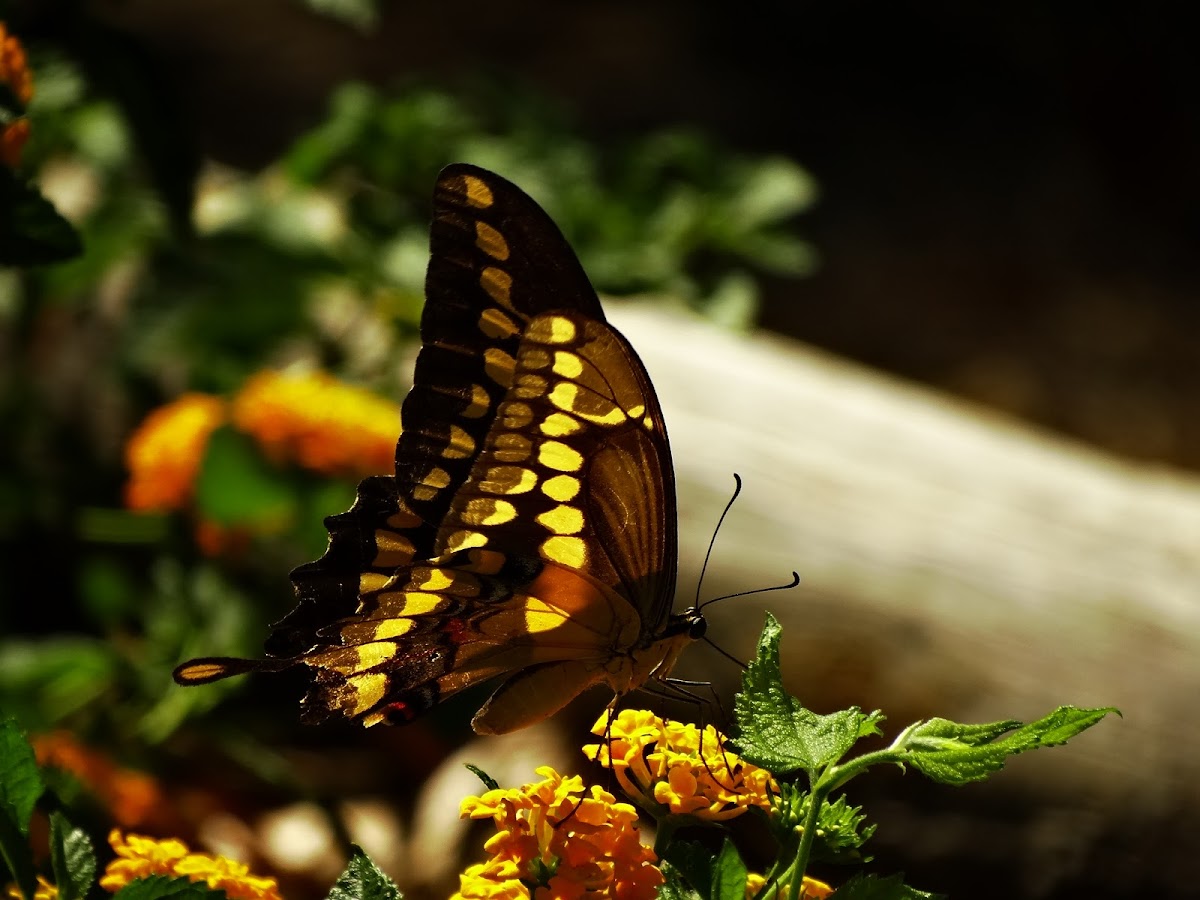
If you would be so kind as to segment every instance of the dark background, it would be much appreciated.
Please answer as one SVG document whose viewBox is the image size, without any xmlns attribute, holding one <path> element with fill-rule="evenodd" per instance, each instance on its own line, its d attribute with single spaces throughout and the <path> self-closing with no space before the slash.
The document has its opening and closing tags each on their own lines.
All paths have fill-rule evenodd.
<svg viewBox="0 0 1200 900">
<path fill-rule="evenodd" d="M 811 170 L 823 200 L 800 224 L 824 260 L 815 277 L 769 290 L 762 324 L 877 366 L 929 382 L 1134 457 L 1200 465 L 1200 427 L 1195 418 L 1198 266 L 1193 246 L 1200 223 L 1198 66 L 1186 29 L 1166 5 L 1006 4 L 1001 8 L 953 3 L 750 3 L 711 8 L 680 2 L 381 4 L 381 24 L 369 37 L 329 22 L 286 0 L 159 2 L 90 3 L 94 13 L 158 58 L 203 152 L 239 166 L 261 165 L 322 116 L 329 89 L 349 77 L 385 84 L 413 76 L 450 85 L 477 78 L 530 85 L 563 103 L 600 144 L 664 126 L 691 125 L 721 137 L 733 149 L 787 154 Z"/>
</svg>

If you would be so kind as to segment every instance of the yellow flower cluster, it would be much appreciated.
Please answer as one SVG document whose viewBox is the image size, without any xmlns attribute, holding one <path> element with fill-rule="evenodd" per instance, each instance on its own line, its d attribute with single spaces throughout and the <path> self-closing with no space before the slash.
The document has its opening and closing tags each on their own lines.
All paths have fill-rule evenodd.
<svg viewBox="0 0 1200 900">
<path fill-rule="evenodd" d="M 123 837 L 117 829 L 109 834 L 109 842 L 117 856 L 107 867 L 99 882 L 101 887 L 114 893 L 136 879 L 153 875 L 182 876 L 194 882 L 203 882 L 215 890 L 223 890 L 231 900 L 281 900 L 276 879 L 251 875 L 246 865 L 224 857 L 190 852 L 187 846 L 177 839 L 156 840 L 148 837 L 130 834 Z"/>
<path fill-rule="evenodd" d="M 460 889 L 451 900 L 579 900 L 583 898 L 617 898 L 621 900 L 652 900 L 663 879 L 653 850 L 640 844 L 636 810 L 595 785 L 587 796 L 581 777 L 562 777 L 550 766 L 535 770 L 545 780 L 509 790 L 497 789 L 463 800 L 460 812 L 464 818 L 493 818 L 497 833 L 485 843 L 489 861 L 469 867 L 460 877 Z"/>
<path fill-rule="evenodd" d="M 33 95 L 33 83 L 23 47 L 16 37 L 9 34 L 3 22 L 0 22 L 0 84 L 7 85 L 11 92 L 23 106 L 29 103 Z M 29 136 L 30 127 L 27 119 L 19 117 L 8 120 L 0 113 L 0 163 L 14 169 L 19 163 L 22 150 Z"/>
<path fill-rule="evenodd" d="M 824 900 L 833 893 L 833 888 L 824 882 L 805 876 L 802 881 L 801 890 L 799 896 L 801 900 Z M 749 873 L 746 888 L 746 900 L 751 900 L 756 897 L 766 884 L 767 879 L 762 875 L 755 873 Z M 789 894 L 788 883 L 780 886 L 777 897 L 785 897 Z"/>
<path fill-rule="evenodd" d="M 115 821 L 126 827 L 142 825 L 151 820 L 166 804 L 157 782 L 147 774 L 119 767 L 108 757 L 80 744 L 74 735 L 62 730 L 36 736 L 32 741 L 38 764 L 57 768 L 74 774 L 105 806 Z"/>
<path fill-rule="evenodd" d="M 233 401 L 232 419 L 236 428 L 254 437 L 271 457 L 278 460 L 293 460 L 306 469 L 328 475 L 364 475 L 386 473 L 393 464 L 395 447 L 399 429 L 399 410 L 396 404 L 364 389 L 348 385 L 320 372 L 293 375 L 265 370 L 248 380 Z"/>
<path fill-rule="evenodd" d="M 59 893 L 57 887 L 49 882 L 45 877 L 37 875 L 37 886 L 32 900 L 57 900 Z M 6 896 L 12 900 L 27 900 L 15 883 L 7 887 Z"/>
<path fill-rule="evenodd" d="M 726 748 L 724 737 L 710 725 L 701 729 L 692 724 L 663 720 L 648 710 L 622 710 L 610 724 L 607 710 L 594 725 L 592 733 L 607 738 L 604 743 L 586 745 L 583 749 L 586 756 L 613 770 L 622 789 L 657 816 L 667 813 L 717 821 L 735 818 L 755 806 L 769 811 L 777 786 L 769 772 L 742 760 Z"/>
<path fill-rule="evenodd" d="M 303 467 L 327 475 L 367 475 L 387 472 L 392 465 L 399 424 L 398 404 L 359 388 L 342 383 L 323 372 L 289 375 L 266 370 L 250 378 L 230 403 L 219 397 L 191 392 L 151 412 L 128 439 L 124 453 L 131 478 L 126 487 L 126 504 L 130 509 L 162 511 L 184 509 L 192 497 L 194 484 L 211 432 L 230 418 L 235 427 L 253 437 L 273 460 L 296 462 Z"/>
</svg>

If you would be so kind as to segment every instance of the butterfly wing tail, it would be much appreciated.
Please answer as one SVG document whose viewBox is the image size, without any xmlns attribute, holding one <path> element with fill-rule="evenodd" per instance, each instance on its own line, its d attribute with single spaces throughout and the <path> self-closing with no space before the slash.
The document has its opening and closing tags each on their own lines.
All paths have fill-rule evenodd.
<svg viewBox="0 0 1200 900">
<path fill-rule="evenodd" d="M 289 668 L 298 662 L 298 659 L 247 659 L 223 657 L 205 657 L 191 660 L 177 667 L 172 674 L 176 683 L 185 686 L 200 685 L 255 671 L 279 672 Z"/>
</svg>

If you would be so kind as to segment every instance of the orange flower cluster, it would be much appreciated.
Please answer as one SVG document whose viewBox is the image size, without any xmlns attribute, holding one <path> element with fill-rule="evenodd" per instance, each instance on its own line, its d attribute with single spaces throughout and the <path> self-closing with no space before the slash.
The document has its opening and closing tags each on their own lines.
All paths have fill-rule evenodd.
<svg viewBox="0 0 1200 900">
<path fill-rule="evenodd" d="M 535 770 L 545 780 L 509 790 L 497 789 L 463 800 L 460 813 L 464 818 L 493 819 L 498 832 L 484 844 L 490 858 L 487 862 L 469 867 L 460 877 L 460 889 L 451 900 L 574 900 L 612 897 L 621 900 L 652 900 L 663 879 L 653 850 L 640 844 L 636 810 L 629 804 L 616 802 L 613 796 L 595 785 L 587 796 L 580 777 L 562 777 L 550 766 Z"/>
<path fill-rule="evenodd" d="M 326 475 L 367 475 L 387 472 L 393 464 L 396 440 L 399 432 L 399 408 L 395 403 L 363 389 L 348 385 L 320 372 L 292 375 L 265 370 L 248 380 L 233 401 L 232 419 L 236 428 L 254 437 L 271 457 L 278 460 L 293 460 L 305 468 Z"/>
<path fill-rule="evenodd" d="M 194 882 L 205 882 L 212 890 L 223 890 L 231 900 L 281 900 L 276 879 L 251 875 L 246 865 L 224 857 L 190 852 L 187 846 L 177 839 L 160 840 L 133 834 L 123 836 L 115 829 L 109 834 L 109 842 L 117 856 L 107 867 L 99 883 L 102 888 L 114 893 L 136 879 L 153 875 L 182 876 Z"/>
<path fill-rule="evenodd" d="M 111 759 L 82 745 L 69 732 L 57 731 L 35 737 L 32 742 L 39 765 L 55 767 L 74 774 L 106 807 L 116 822 L 126 827 L 146 824 L 165 803 L 157 782 L 151 777 L 143 773 L 118 767 Z"/>
<path fill-rule="evenodd" d="M 151 412 L 126 442 L 125 458 L 131 477 L 126 486 L 126 503 L 129 508 L 141 511 L 162 511 L 185 508 L 191 498 L 194 484 L 209 436 L 226 418 L 225 402 L 220 398 L 200 393 L 188 393 Z"/>
<path fill-rule="evenodd" d="M 622 789 L 657 817 L 668 813 L 717 821 L 735 818 L 755 806 L 768 811 L 777 786 L 769 772 L 740 759 L 726 748 L 724 737 L 710 725 L 702 729 L 690 723 L 665 721 L 647 710 L 622 710 L 610 724 L 608 710 L 601 716 L 591 731 L 598 736 L 607 736 L 606 743 L 586 745 L 583 750 L 588 757 L 613 770 Z"/>
<path fill-rule="evenodd" d="M 29 103 L 33 95 L 32 74 L 28 67 L 24 49 L 17 38 L 9 34 L 3 22 L 0 22 L 0 84 L 7 85 L 12 93 L 23 106 Z M 8 120 L 0 113 L 0 162 L 12 169 L 18 165 L 21 153 L 31 131 L 28 120 L 21 116 Z"/>
<path fill-rule="evenodd" d="M 266 370 L 250 378 L 230 403 L 215 396 L 191 392 L 151 412 L 129 438 L 124 452 L 131 475 L 126 488 L 126 504 L 130 509 L 166 511 L 186 508 L 192 497 L 195 481 L 211 432 L 228 420 L 238 429 L 252 436 L 273 460 L 294 461 L 305 468 L 327 475 L 366 475 L 386 472 L 391 468 L 399 426 L 399 407 L 393 402 L 320 373 L 289 375 Z"/>
</svg>

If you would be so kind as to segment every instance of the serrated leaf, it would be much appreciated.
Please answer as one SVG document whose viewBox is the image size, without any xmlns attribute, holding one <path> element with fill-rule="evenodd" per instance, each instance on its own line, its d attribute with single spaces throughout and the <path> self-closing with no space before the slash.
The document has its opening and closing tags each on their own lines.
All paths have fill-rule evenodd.
<svg viewBox="0 0 1200 900">
<path fill-rule="evenodd" d="M 879 713 L 865 714 L 856 707 L 826 715 L 819 715 L 804 708 L 799 700 L 787 693 L 782 683 L 779 659 L 780 625 L 769 612 L 758 646 L 758 653 L 743 675 L 743 691 L 736 696 L 735 713 L 739 727 L 739 734 L 735 744 L 741 756 L 779 776 L 803 769 L 813 778 L 825 767 L 837 761 L 864 735 L 878 733 L 877 723 L 883 720 Z"/>
<path fill-rule="evenodd" d="M 210 437 L 196 483 L 196 507 L 203 517 L 218 524 L 227 526 L 244 525 L 263 531 L 278 530 L 295 516 L 295 495 L 285 477 L 267 463 L 251 439 L 229 427 L 215 429 Z"/>
<path fill-rule="evenodd" d="M 50 839 L 51 862 L 59 900 L 79 900 L 86 895 L 96 877 L 97 863 L 91 840 L 83 830 L 74 826 L 59 812 L 53 812 L 50 817 L 51 832 Z"/>
<path fill-rule="evenodd" d="M 1024 725 L 1015 721 L 965 725 L 937 717 L 911 729 L 900 749 L 905 750 L 902 761 L 913 765 L 930 778 L 941 783 L 958 785 L 981 780 L 1002 768 L 1009 757 L 1033 749 L 1058 745 L 1090 727 L 1112 712 L 1119 712 L 1114 708 L 1080 709 L 1064 705 L 1037 721 Z"/>
<path fill-rule="evenodd" d="M 830 897 L 839 900 L 944 900 L 944 895 L 934 894 L 917 890 L 904 884 L 902 874 L 896 874 L 882 879 L 872 875 L 857 874 L 836 890 Z"/>
<path fill-rule="evenodd" d="M 481 769 L 472 764 L 466 763 L 465 767 L 480 779 L 480 780 L 488 790 L 497 790 L 500 784 L 493 778 Z"/>
<path fill-rule="evenodd" d="M 354 852 L 345 869 L 332 888 L 328 896 L 328 900 L 401 900 L 402 896 L 395 884 L 370 859 L 361 848 L 354 846 Z"/>
<path fill-rule="evenodd" d="M 154 875 L 132 881 L 113 895 L 113 900 L 162 900 L 167 897 L 176 900 L 226 900 L 225 891 L 212 889 L 204 882 L 194 882 L 184 877 L 173 877 L 161 875 Z"/>
<path fill-rule="evenodd" d="M 711 884 L 710 900 L 745 900 L 748 871 L 738 851 L 727 837 L 719 854 L 714 861 Z"/>
</svg>

